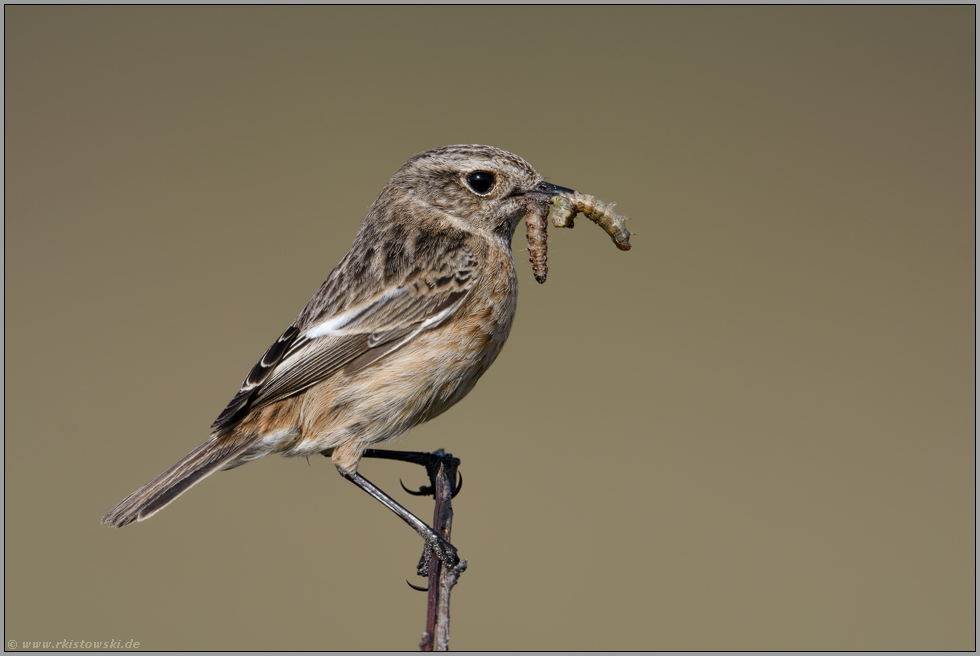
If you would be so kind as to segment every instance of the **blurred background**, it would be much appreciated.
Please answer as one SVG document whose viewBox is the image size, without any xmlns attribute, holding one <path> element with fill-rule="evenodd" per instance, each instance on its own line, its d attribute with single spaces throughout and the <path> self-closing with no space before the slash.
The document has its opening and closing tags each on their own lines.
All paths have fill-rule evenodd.
<svg viewBox="0 0 980 656">
<path fill-rule="evenodd" d="M 213 476 L 150 521 L 116 531 L 98 525 L 103 512 L 198 445 L 253 363 L 292 320 L 347 250 L 369 205 L 396 169 L 414 153 L 453 143 L 488 143 L 524 156 L 547 180 L 617 202 L 637 234 L 627 254 L 589 221 L 550 233 L 550 276 L 542 287 L 531 276 L 522 226 L 513 240 L 522 289 L 517 319 L 506 349 L 472 394 L 450 412 L 402 437 L 394 448 L 449 451 L 461 458 L 465 487 L 455 503 L 454 541 L 471 566 L 452 595 L 452 648 L 586 650 L 974 650 L 975 7 L 650 7 L 584 8 L 119 7 L 5 6 L 5 414 L 5 640 L 137 640 L 145 650 L 415 649 L 424 627 L 425 596 L 408 589 L 422 542 L 403 523 L 338 475 L 328 460 L 265 460 Z M 410 498 L 397 488 L 425 483 L 421 467 L 366 460 L 360 471 L 423 517 L 431 518 L 431 500 Z"/>
</svg>

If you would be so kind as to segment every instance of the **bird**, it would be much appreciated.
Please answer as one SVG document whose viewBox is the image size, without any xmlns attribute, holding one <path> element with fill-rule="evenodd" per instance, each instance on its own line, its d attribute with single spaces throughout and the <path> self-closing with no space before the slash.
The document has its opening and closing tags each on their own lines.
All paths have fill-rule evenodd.
<svg viewBox="0 0 980 656">
<path fill-rule="evenodd" d="M 149 518 L 215 471 L 230 469 L 276 452 L 288 457 L 329 456 L 339 473 L 388 507 L 414 528 L 444 563 L 458 562 L 455 547 L 358 473 L 359 462 L 372 445 L 389 441 L 448 410 L 468 394 L 501 352 L 511 330 L 517 306 L 518 279 L 510 242 L 529 205 L 572 190 L 548 183 L 521 157 L 490 145 L 452 145 L 417 153 L 396 171 L 367 212 L 350 248 L 300 313 L 249 371 L 237 393 L 215 420 L 207 440 L 167 470 L 113 507 L 101 521 L 116 528 Z"/>
</svg>

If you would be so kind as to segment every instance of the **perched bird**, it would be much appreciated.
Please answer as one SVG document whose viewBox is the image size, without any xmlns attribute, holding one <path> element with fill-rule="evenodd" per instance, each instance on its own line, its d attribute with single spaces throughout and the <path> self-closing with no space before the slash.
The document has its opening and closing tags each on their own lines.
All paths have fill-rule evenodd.
<svg viewBox="0 0 980 656">
<path fill-rule="evenodd" d="M 434 149 L 412 157 L 394 175 L 369 210 L 350 249 L 302 311 L 249 372 L 237 394 L 214 422 L 210 437 L 178 463 L 116 505 L 101 521 L 116 527 L 147 519 L 215 470 L 232 468 L 275 452 L 287 456 L 329 455 L 341 474 L 383 502 L 419 532 L 445 563 L 454 561 L 455 548 L 356 472 L 365 449 L 397 436 L 447 410 L 466 395 L 499 354 L 511 329 L 517 302 L 518 283 L 510 241 L 530 202 L 569 190 L 546 183 L 523 158 L 490 146 L 458 145 Z"/>
</svg>

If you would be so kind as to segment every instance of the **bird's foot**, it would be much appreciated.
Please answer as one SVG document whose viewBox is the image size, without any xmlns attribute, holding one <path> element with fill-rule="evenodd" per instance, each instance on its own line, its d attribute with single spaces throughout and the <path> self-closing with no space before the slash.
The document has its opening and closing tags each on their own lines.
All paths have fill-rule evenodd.
<svg viewBox="0 0 980 656">
<path fill-rule="evenodd" d="M 447 473 L 451 473 L 451 479 L 459 481 L 453 486 L 451 498 L 455 498 L 462 488 L 462 475 L 457 471 L 460 461 L 456 458 L 440 449 L 434 452 L 412 452 L 377 449 L 367 449 L 362 457 L 396 460 L 424 466 L 430 481 L 430 485 L 421 487 L 416 491 L 410 490 L 400 480 L 403 490 L 415 496 L 435 496 L 435 480 L 441 465 Z"/>
<path fill-rule="evenodd" d="M 455 568 L 460 562 L 456 547 L 443 538 L 434 533 L 425 537 L 425 547 L 417 567 L 418 576 L 428 577 L 433 553 L 444 566 L 450 569 Z"/>
</svg>

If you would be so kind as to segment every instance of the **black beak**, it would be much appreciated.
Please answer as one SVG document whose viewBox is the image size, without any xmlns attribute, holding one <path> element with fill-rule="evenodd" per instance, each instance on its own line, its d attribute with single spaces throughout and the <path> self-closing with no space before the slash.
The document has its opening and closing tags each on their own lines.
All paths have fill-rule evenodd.
<svg viewBox="0 0 980 656">
<path fill-rule="evenodd" d="M 560 193 L 575 194 L 574 190 L 564 187 L 559 186 L 546 182 L 542 182 L 527 193 L 548 199 Z"/>
<path fill-rule="evenodd" d="M 545 202 L 554 196 L 561 193 L 574 194 L 574 190 L 568 188 L 555 185 L 546 182 L 542 182 L 527 192 L 519 192 L 516 190 L 509 195 L 514 196 L 531 196 Z"/>
</svg>

